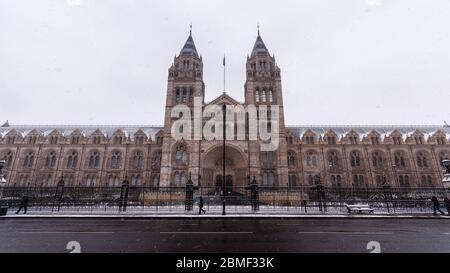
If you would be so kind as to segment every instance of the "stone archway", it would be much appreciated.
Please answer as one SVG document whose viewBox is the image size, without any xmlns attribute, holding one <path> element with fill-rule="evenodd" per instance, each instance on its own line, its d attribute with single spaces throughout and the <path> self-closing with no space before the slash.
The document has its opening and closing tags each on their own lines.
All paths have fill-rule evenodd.
<svg viewBox="0 0 450 273">
<path fill-rule="evenodd" d="M 225 163 L 225 179 L 223 179 L 223 146 L 219 145 L 216 145 L 205 152 L 202 156 L 202 186 L 207 186 L 215 190 L 222 187 L 224 182 L 228 192 L 237 191 L 241 191 L 242 187 L 246 186 L 247 182 L 247 161 L 243 152 L 238 148 L 230 145 L 226 145 L 225 152 L 226 156 Z"/>
</svg>

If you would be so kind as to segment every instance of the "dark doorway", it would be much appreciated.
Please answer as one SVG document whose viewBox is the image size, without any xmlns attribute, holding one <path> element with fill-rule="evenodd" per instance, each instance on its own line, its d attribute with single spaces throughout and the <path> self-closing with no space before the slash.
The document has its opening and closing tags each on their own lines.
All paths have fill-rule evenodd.
<svg viewBox="0 0 450 273">
<path fill-rule="evenodd" d="M 228 175 L 226 176 L 225 185 L 225 190 L 227 195 L 231 194 L 233 191 L 233 177 L 232 175 Z M 216 186 L 216 192 L 222 192 L 223 188 L 223 176 L 221 175 L 217 175 L 215 184 Z"/>
<path fill-rule="evenodd" d="M 232 193 L 233 191 L 233 177 L 231 175 L 227 175 L 226 178 L 226 186 L 225 184 L 226 193 L 227 195 Z"/>
<path fill-rule="evenodd" d="M 222 175 L 217 175 L 216 178 L 216 184 L 215 182 L 216 188 L 216 192 L 221 192 L 223 188 L 223 180 Z"/>
</svg>

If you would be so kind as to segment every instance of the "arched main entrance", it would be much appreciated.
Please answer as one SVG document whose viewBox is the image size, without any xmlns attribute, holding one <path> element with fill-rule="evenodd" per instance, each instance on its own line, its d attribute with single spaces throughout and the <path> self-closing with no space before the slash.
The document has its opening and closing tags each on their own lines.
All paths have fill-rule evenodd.
<svg viewBox="0 0 450 273">
<path fill-rule="evenodd" d="M 225 152 L 225 179 L 223 179 L 223 146 L 219 145 L 216 145 L 205 152 L 202 156 L 202 186 L 208 186 L 215 191 L 220 192 L 223 188 L 225 182 L 225 189 L 227 193 L 238 192 L 246 185 L 247 177 L 247 161 L 243 152 L 239 148 L 230 145 L 226 145 Z"/>
</svg>

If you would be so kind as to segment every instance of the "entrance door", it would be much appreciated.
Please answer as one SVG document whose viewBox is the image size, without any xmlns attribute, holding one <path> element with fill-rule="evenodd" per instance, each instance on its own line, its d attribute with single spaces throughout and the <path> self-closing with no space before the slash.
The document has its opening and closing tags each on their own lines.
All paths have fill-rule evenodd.
<svg viewBox="0 0 450 273">
<path fill-rule="evenodd" d="M 223 180 L 222 175 L 217 175 L 216 178 L 216 183 L 215 181 L 216 188 L 216 192 L 221 192 L 223 188 Z"/>
<path fill-rule="evenodd" d="M 225 191 L 227 195 L 231 194 L 233 191 L 233 176 L 231 175 L 227 175 L 225 181 Z M 217 175 L 216 178 L 216 192 L 222 192 L 224 184 L 222 175 Z"/>
<path fill-rule="evenodd" d="M 226 178 L 226 182 L 225 189 L 226 187 L 226 192 L 228 195 L 232 193 L 233 191 L 233 177 L 231 175 L 227 175 Z"/>
</svg>

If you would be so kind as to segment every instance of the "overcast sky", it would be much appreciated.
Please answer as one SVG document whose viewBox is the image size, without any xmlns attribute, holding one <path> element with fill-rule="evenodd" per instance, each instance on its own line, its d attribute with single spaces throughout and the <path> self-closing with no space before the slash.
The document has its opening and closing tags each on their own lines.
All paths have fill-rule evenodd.
<svg viewBox="0 0 450 273">
<path fill-rule="evenodd" d="M 222 62 L 223 54 L 227 55 L 227 92 L 239 101 L 243 101 L 246 57 L 250 53 L 256 38 L 256 27 L 259 22 L 263 40 L 281 68 L 286 122 L 291 125 L 425 124 L 443 124 L 444 120 L 450 121 L 450 0 L 365 0 L 225 1 L 199 0 L 195 1 L 51 0 L 0 0 L 0 123 L 7 119 L 13 124 L 132 124 L 163 125 L 163 120 L 168 68 L 186 40 L 192 22 L 194 40 L 198 51 L 203 57 L 207 102 L 221 94 L 223 82 Z"/>
</svg>

